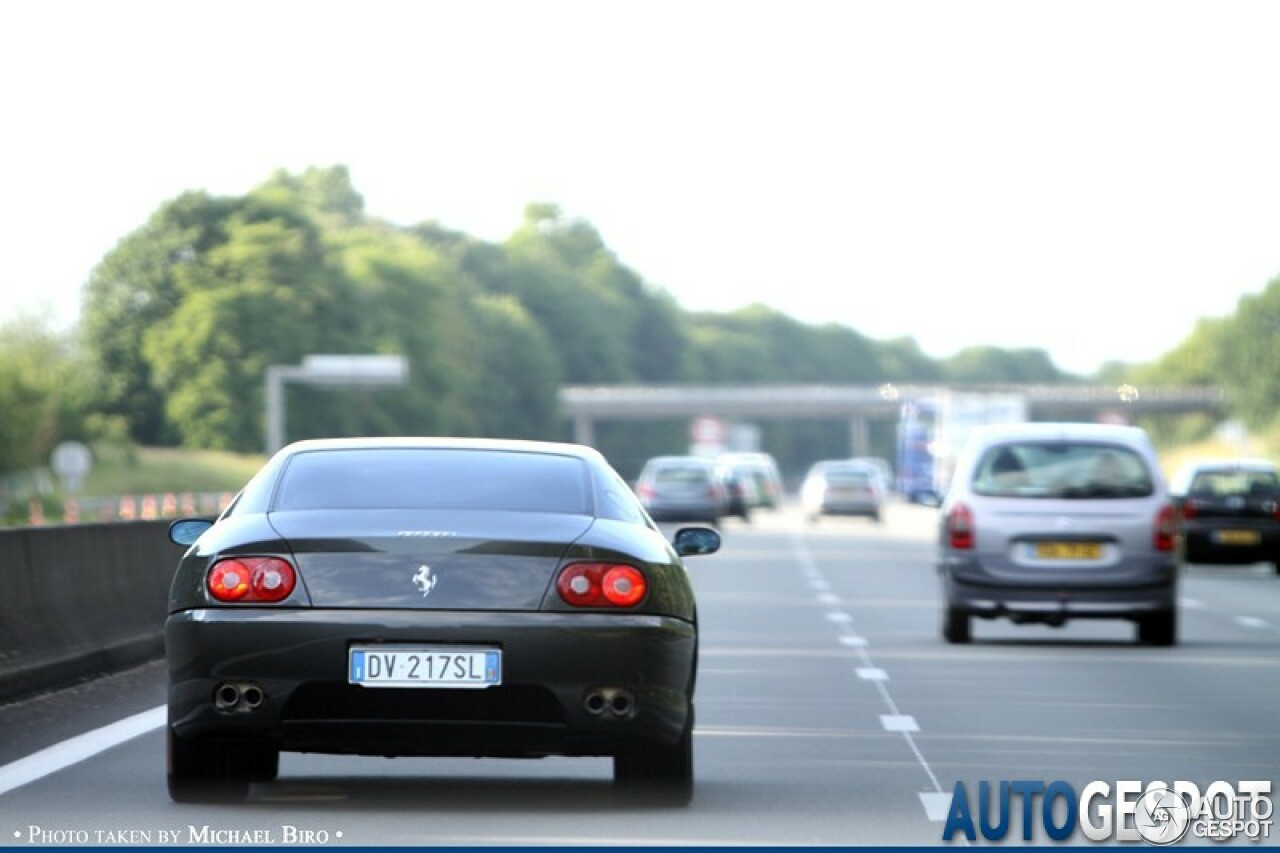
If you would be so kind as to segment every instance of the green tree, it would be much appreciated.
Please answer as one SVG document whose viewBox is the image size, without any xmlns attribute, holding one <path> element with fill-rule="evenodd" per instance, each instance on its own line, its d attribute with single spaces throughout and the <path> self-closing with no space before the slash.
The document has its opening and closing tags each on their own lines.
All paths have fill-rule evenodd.
<svg viewBox="0 0 1280 853">
<path fill-rule="evenodd" d="M 1275 278 L 1258 294 L 1246 295 L 1240 299 L 1234 316 L 1217 333 L 1207 332 L 1216 343 L 1218 359 L 1206 366 L 1219 371 L 1219 381 L 1229 390 L 1235 411 L 1251 426 L 1259 427 L 1275 424 L 1280 407 L 1280 278 Z"/>
<path fill-rule="evenodd" d="M 478 434 L 494 437 L 534 439 L 555 439 L 561 437 L 557 416 L 556 396 L 560 385 L 559 367 L 554 348 L 543 330 L 514 297 L 482 295 L 476 298 L 472 306 L 477 337 L 478 379 L 469 398 L 477 420 Z"/>
<path fill-rule="evenodd" d="M 1005 349 L 989 346 L 977 346 L 964 349 L 943 362 L 943 376 L 946 381 L 958 383 L 1054 383 L 1080 380 L 1056 368 L 1046 350 L 1037 348 L 1017 349 Z"/>
<path fill-rule="evenodd" d="M 143 327 L 143 354 L 154 385 L 166 399 L 166 414 L 187 446 L 251 451 L 262 447 L 263 379 L 267 365 L 296 363 L 306 352 L 346 352 L 350 300 L 345 280 L 326 264 L 319 236 L 313 226 L 296 212 L 251 205 L 225 220 L 225 241 L 177 268 L 172 273 L 176 292 L 182 297 L 168 321 Z"/>
<path fill-rule="evenodd" d="M 163 205 L 143 227 L 125 237 L 93 270 L 84 290 L 80 323 L 89 369 L 97 376 L 99 391 L 98 409 L 105 415 L 123 417 L 134 440 L 144 444 L 172 444 L 179 438 L 166 419 L 164 391 L 153 382 L 151 363 L 143 356 L 143 339 L 147 330 L 170 322 L 181 301 L 176 274 L 225 241 L 225 223 L 230 215 L 244 206 L 243 200 L 214 198 L 200 192 L 188 192 Z"/>
</svg>

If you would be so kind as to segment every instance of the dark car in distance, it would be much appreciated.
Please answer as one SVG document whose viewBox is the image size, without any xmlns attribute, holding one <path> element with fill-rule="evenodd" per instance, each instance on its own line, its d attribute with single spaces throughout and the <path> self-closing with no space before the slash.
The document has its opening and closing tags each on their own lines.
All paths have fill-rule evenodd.
<svg viewBox="0 0 1280 853">
<path fill-rule="evenodd" d="M 1269 563 L 1275 573 L 1280 574 L 1280 480 L 1275 463 L 1260 459 L 1200 459 L 1185 463 L 1171 482 L 1171 490 L 1179 511 L 1179 553 L 1184 563 L 1238 565 L 1262 562 Z"/>
<path fill-rule="evenodd" d="M 433 438 L 305 440 L 273 455 L 217 520 L 183 519 L 171 524 L 170 539 L 188 547 L 173 577 L 165 635 L 169 677 L 167 734 L 169 791 L 174 801 L 242 800 L 253 783 L 274 780 L 281 751 L 394 756 L 542 757 L 551 755 L 612 757 L 615 784 L 684 805 L 693 793 L 692 743 L 698 640 L 696 604 L 682 557 L 716 552 L 721 538 L 710 528 L 681 528 L 669 543 L 607 461 L 591 448 L 568 444 Z"/>
</svg>

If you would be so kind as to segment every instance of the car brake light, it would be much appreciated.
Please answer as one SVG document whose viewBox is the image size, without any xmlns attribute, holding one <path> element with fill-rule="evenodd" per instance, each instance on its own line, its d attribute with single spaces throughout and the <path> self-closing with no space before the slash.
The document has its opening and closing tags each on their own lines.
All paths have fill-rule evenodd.
<svg viewBox="0 0 1280 853">
<path fill-rule="evenodd" d="M 213 566 L 207 577 L 207 589 L 214 599 L 223 602 L 275 603 L 283 600 L 291 594 L 296 585 L 296 573 L 289 561 L 274 557 L 242 557 L 221 560 Z"/>
<path fill-rule="evenodd" d="M 636 490 L 638 497 L 644 500 L 650 500 L 654 495 L 654 491 L 653 487 L 646 484 L 637 486 Z"/>
<path fill-rule="evenodd" d="M 1177 531 L 1177 515 L 1172 505 L 1164 505 L 1155 516 L 1154 541 L 1154 546 L 1157 551 L 1174 551 Z"/>
<path fill-rule="evenodd" d="M 957 504 L 951 511 L 947 518 L 947 527 L 950 547 L 959 550 L 971 550 L 974 545 L 974 526 L 972 513 L 965 504 Z"/>
<path fill-rule="evenodd" d="M 1182 519 L 1191 519 L 1196 517 L 1198 510 L 1197 511 L 1196 501 L 1189 499 L 1182 503 L 1181 512 Z"/>
<path fill-rule="evenodd" d="M 556 588 L 562 600 L 575 607 L 631 607 L 643 600 L 647 591 L 647 583 L 642 571 L 630 565 L 605 563 L 575 563 L 567 566 L 560 572 L 556 582 Z"/>
</svg>

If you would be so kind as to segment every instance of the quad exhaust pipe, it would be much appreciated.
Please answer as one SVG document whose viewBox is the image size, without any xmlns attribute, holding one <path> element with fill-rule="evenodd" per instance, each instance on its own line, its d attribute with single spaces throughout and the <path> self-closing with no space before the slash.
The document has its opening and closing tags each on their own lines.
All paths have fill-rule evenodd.
<svg viewBox="0 0 1280 853">
<path fill-rule="evenodd" d="M 214 705 L 217 710 L 227 712 L 251 712 L 260 708 L 265 703 L 265 693 L 261 687 L 254 683 L 242 683 L 224 682 L 215 689 L 214 698 Z"/>
<path fill-rule="evenodd" d="M 606 687 L 590 689 L 584 696 L 583 704 L 586 711 L 593 716 L 616 718 L 627 718 L 635 714 L 636 704 L 634 695 L 631 691 L 624 688 L 616 688 Z"/>
</svg>

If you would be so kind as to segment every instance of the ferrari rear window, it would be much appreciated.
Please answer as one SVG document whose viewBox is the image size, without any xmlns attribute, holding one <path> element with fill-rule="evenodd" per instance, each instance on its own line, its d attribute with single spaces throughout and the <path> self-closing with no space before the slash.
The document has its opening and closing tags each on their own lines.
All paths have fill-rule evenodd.
<svg viewBox="0 0 1280 853">
<path fill-rule="evenodd" d="M 463 509 L 590 514 L 592 507 L 587 466 L 581 459 L 551 454 L 445 448 L 382 448 L 326 450 L 301 453 L 291 460 L 281 478 L 274 501 L 274 510 L 363 509 Z"/>
</svg>

